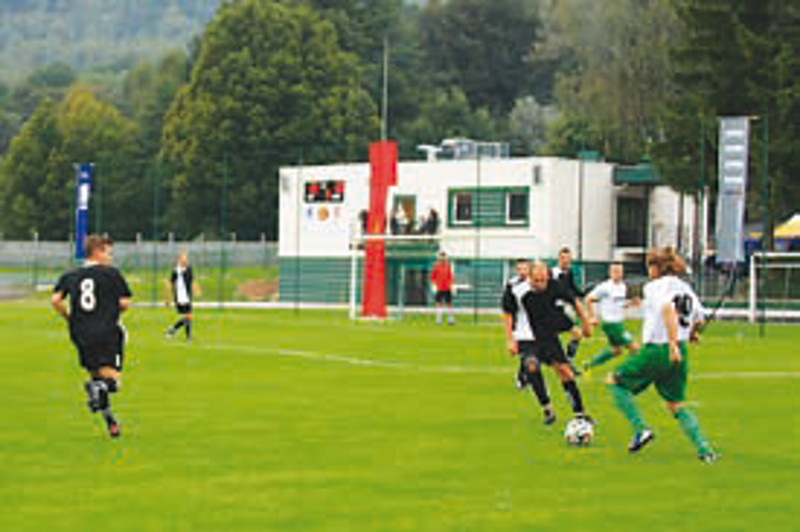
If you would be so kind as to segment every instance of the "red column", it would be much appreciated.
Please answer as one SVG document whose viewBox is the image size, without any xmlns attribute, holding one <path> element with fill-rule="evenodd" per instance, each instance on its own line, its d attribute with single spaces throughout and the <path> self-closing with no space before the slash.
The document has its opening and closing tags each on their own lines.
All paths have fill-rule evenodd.
<svg viewBox="0 0 800 532">
<path fill-rule="evenodd" d="M 386 202 L 389 186 L 396 185 L 397 175 L 397 150 L 395 141 L 378 141 L 369 146 L 369 155 L 371 172 L 370 183 L 370 205 L 367 224 L 367 235 L 384 235 L 386 226 Z M 386 309 L 385 264 L 385 244 L 383 239 L 368 239 L 365 248 L 366 253 L 362 297 L 362 316 L 385 318 L 387 314 Z"/>
</svg>

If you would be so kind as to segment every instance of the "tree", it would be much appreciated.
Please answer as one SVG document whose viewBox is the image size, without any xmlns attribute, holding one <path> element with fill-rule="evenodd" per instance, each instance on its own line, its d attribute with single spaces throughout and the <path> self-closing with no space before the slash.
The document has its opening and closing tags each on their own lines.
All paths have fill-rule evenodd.
<svg viewBox="0 0 800 532">
<path fill-rule="evenodd" d="M 77 74 L 67 65 L 60 63 L 54 63 L 39 68 L 30 73 L 22 83 L 14 89 L 10 97 L 9 107 L 13 109 L 14 113 L 20 116 L 23 121 L 27 120 L 43 100 L 47 98 L 57 101 L 61 100 L 77 78 Z"/>
<path fill-rule="evenodd" d="M 415 152 L 417 146 L 421 144 L 436 144 L 447 138 L 469 138 L 483 140 L 491 140 L 496 138 L 497 126 L 487 109 L 472 111 L 464 93 L 459 88 L 452 88 L 448 90 L 439 90 L 423 95 L 419 114 L 417 118 L 404 124 L 401 132 L 401 136 L 407 148 L 412 148 Z"/>
<path fill-rule="evenodd" d="M 508 119 L 508 131 L 511 142 L 512 153 L 523 156 L 536 154 L 544 144 L 546 138 L 547 124 L 555 118 L 555 109 L 551 106 L 543 106 L 532 96 L 528 96 L 517 99 Z"/>
<path fill-rule="evenodd" d="M 165 120 L 162 153 L 165 163 L 173 167 L 171 221 L 185 235 L 194 235 L 200 232 L 218 234 L 221 230 L 234 231 L 243 238 L 256 237 L 263 232 L 270 238 L 277 237 L 277 169 L 279 165 L 299 162 L 317 146 L 335 146 L 346 152 L 363 156 L 366 142 L 377 132 L 376 109 L 371 99 L 358 85 L 358 65 L 354 56 L 340 50 L 334 27 L 305 5 L 242 0 L 223 5 L 207 29 L 188 85 L 180 90 Z M 235 206 L 223 216 L 223 205 Z"/>
<path fill-rule="evenodd" d="M 576 62 L 575 69 L 564 73 L 559 77 L 556 90 L 558 104 L 561 115 L 557 127 L 553 129 L 549 143 L 557 152 L 569 145 L 569 139 L 555 136 L 586 127 L 580 135 L 583 146 L 571 146 L 576 150 L 589 147 L 603 151 L 608 159 L 626 162 L 635 162 L 648 151 L 650 143 L 661 135 L 661 119 L 671 92 L 672 68 L 667 45 L 678 36 L 679 26 L 671 0 L 620 0 L 613 2 L 596 2 L 592 0 L 572 0 L 561 4 L 556 16 L 560 27 L 560 45 L 569 49 Z"/>
<path fill-rule="evenodd" d="M 143 221 L 143 210 L 138 149 L 135 124 L 123 118 L 113 106 L 98 99 L 86 88 L 74 86 L 59 105 L 50 99 L 44 100 L 13 142 L 3 166 L 0 193 L 3 214 L 1 220 L 4 235 L 13 238 L 30 238 L 30 231 L 37 231 L 45 239 L 62 239 L 70 232 L 74 186 L 74 162 L 94 162 L 96 178 L 90 208 L 93 214 L 91 230 L 107 232 L 118 237 L 131 238 Z"/>
<path fill-rule="evenodd" d="M 684 27 L 683 38 L 672 46 L 671 52 L 675 66 L 675 89 L 664 122 L 664 138 L 654 148 L 655 161 L 663 177 L 676 187 L 690 191 L 696 190 L 698 169 L 703 165 L 708 176 L 713 175 L 717 130 L 716 116 L 758 116 L 752 127 L 750 191 L 747 213 L 750 219 L 760 219 L 762 200 L 760 178 L 763 161 L 763 127 L 768 119 L 769 179 L 769 210 L 775 218 L 791 214 L 800 202 L 800 162 L 796 156 L 796 140 L 800 134 L 800 12 L 796 4 L 787 0 L 739 0 L 732 2 L 717 0 L 680 2 L 679 16 Z M 702 150 L 708 155 L 702 163 L 699 157 Z"/>
<path fill-rule="evenodd" d="M 528 92 L 527 88 L 536 73 L 531 70 L 531 53 L 539 37 L 540 22 L 536 10 L 536 3 L 528 0 L 495 0 L 490 2 L 483 0 L 433 0 L 423 9 L 420 23 L 421 39 L 427 75 L 431 77 L 436 87 L 445 88 L 456 86 L 462 89 L 473 108 L 485 107 L 498 116 L 510 111 L 517 97 Z"/>
</svg>

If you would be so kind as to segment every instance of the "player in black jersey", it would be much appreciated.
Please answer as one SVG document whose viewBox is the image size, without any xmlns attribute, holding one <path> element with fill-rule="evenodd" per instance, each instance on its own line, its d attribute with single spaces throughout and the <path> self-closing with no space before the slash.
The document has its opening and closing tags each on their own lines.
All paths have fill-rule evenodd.
<svg viewBox="0 0 800 532">
<path fill-rule="evenodd" d="M 559 251 L 558 258 L 558 265 L 552 268 L 551 272 L 553 279 L 559 282 L 567 293 L 576 299 L 585 297 L 585 292 L 578 288 L 571 267 L 572 260 L 570 248 L 564 247 Z M 559 328 L 560 332 L 570 332 L 570 341 L 567 348 L 567 356 L 574 373 L 580 376 L 580 372 L 575 367 L 574 362 L 580 342 L 583 338 L 582 331 L 582 327 L 574 322 L 565 311 L 563 305 L 561 307 L 562 311 L 559 320 Z"/>
<path fill-rule="evenodd" d="M 582 305 L 573 295 L 565 290 L 561 284 L 550 277 L 547 266 L 543 263 L 537 261 L 532 267 L 529 284 L 531 289 L 518 298 L 526 314 L 535 339 L 534 355 L 527 357 L 529 373 L 534 374 L 539 371 L 542 363 L 553 366 L 570 401 L 572 409 L 576 416 L 585 418 L 591 422 L 591 418 L 585 414 L 581 394 L 574 378 L 574 374 L 558 337 L 560 330 L 563 311 L 558 304 L 561 300 L 572 306 L 581 318 L 583 334 L 588 337 L 592 332 L 590 323 L 586 318 Z"/>
<path fill-rule="evenodd" d="M 536 356 L 536 340 L 524 306 L 522 300 L 531 289 L 530 281 L 531 271 L 531 262 L 526 259 L 518 259 L 516 266 L 517 275 L 507 282 L 502 299 L 502 306 L 507 348 L 511 356 L 519 356 L 519 365 L 515 379 L 517 389 L 523 389 L 530 386 L 542 408 L 545 424 L 549 425 L 555 422 L 556 418 L 544 379 L 539 369 L 540 365 Z"/>
<path fill-rule="evenodd" d="M 191 341 L 192 327 L 192 319 L 193 273 L 188 261 L 188 256 L 186 252 L 181 252 L 178 256 L 176 265 L 171 274 L 170 281 L 174 303 L 177 311 L 180 316 L 179 320 L 173 325 L 168 328 L 166 332 L 167 337 L 172 338 L 181 327 L 185 327 L 185 335 L 187 341 Z"/>
<path fill-rule="evenodd" d="M 123 359 L 123 348 L 125 340 L 125 331 L 120 322 L 120 314 L 129 308 L 132 294 L 125 280 L 118 270 L 111 265 L 113 241 L 109 238 L 91 234 L 86 241 L 86 252 L 87 260 L 84 266 L 65 273 L 59 280 L 54 289 L 52 303 L 54 310 L 68 321 L 70 338 L 77 349 L 81 366 L 85 368 L 91 377 L 84 385 L 88 398 L 88 404 L 92 412 L 101 412 L 112 437 L 119 437 L 122 431 L 111 411 L 109 395 L 119 390 Z M 69 310 L 66 302 L 69 298 Z"/>
</svg>

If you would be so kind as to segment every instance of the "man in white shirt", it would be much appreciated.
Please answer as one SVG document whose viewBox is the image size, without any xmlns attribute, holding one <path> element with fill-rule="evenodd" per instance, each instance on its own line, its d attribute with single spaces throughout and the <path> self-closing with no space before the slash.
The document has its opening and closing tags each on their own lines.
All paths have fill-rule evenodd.
<svg viewBox="0 0 800 532">
<path fill-rule="evenodd" d="M 624 311 L 626 307 L 637 304 L 636 300 L 629 300 L 627 296 L 627 286 L 623 279 L 624 270 L 621 263 L 616 262 L 609 265 L 609 279 L 598 285 L 587 295 L 587 313 L 592 324 L 596 326 L 600 323 L 594 312 L 594 303 L 598 304 L 602 321 L 601 327 L 607 338 L 609 345 L 584 364 L 584 370 L 588 371 L 592 368 L 603 364 L 609 360 L 620 355 L 625 347 L 632 354 L 638 353 L 639 347 L 632 335 L 624 328 Z"/>
</svg>

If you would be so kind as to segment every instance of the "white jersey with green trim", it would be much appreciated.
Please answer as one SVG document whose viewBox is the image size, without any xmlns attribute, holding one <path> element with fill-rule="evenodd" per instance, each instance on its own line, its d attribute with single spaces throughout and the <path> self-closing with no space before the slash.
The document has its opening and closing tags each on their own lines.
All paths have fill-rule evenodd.
<svg viewBox="0 0 800 532">
<path fill-rule="evenodd" d="M 615 282 L 610 278 L 595 287 L 587 296 L 598 302 L 600 314 L 602 321 L 606 323 L 621 323 L 624 319 L 624 310 L 627 299 L 627 287 L 624 281 Z"/>
<path fill-rule="evenodd" d="M 677 340 L 683 342 L 689 340 L 693 324 L 703 319 L 704 310 L 698 297 L 688 284 L 675 276 L 665 276 L 645 284 L 644 288 L 643 319 L 643 343 L 665 344 L 669 342 L 667 327 L 663 315 L 663 306 L 668 303 L 673 305 L 676 312 L 678 332 Z"/>
</svg>

